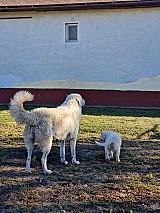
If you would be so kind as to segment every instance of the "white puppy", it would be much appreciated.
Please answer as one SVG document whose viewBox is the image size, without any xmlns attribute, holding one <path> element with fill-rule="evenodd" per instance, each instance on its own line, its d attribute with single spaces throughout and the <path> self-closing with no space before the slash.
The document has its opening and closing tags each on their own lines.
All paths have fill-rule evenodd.
<svg viewBox="0 0 160 213">
<path fill-rule="evenodd" d="M 120 162 L 119 155 L 120 157 L 120 150 L 122 141 L 120 136 L 116 133 L 112 131 L 104 131 L 103 133 L 102 131 L 101 138 L 100 136 L 99 141 L 103 141 L 101 142 L 95 141 L 95 143 L 99 146 L 103 146 L 105 149 L 105 157 L 106 161 L 109 160 L 111 159 L 109 158 L 113 158 L 113 154 L 115 153 L 117 163 L 118 162 Z"/>
</svg>

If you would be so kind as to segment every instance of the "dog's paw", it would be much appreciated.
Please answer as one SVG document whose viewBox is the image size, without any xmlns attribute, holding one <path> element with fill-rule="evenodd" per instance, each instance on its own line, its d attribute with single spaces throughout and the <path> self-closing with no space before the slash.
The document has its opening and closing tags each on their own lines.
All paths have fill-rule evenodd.
<svg viewBox="0 0 160 213">
<path fill-rule="evenodd" d="M 68 163 L 68 161 L 64 160 L 61 159 L 61 163 L 65 164 L 66 166 Z"/>
<path fill-rule="evenodd" d="M 66 161 L 62 162 L 66 165 L 68 164 L 68 161 L 64 160 Z"/>
<path fill-rule="evenodd" d="M 77 165 L 81 163 L 80 162 L 76 160 L 72 160 L 72 163 L 77 164 Z"/>
<path fill-rule="evenodd" d="M 75 161 L 75 165 L 76 163 L 77 165 L 81 163 L 79 161 Z"/>
<path fill-rule="evenodd" d="M 31 174 L 32 173 L 31 170 L 26 169 L 25 171 L 27 174 Z"/>
<path fill-rule="evenodd" d="M 52 172 L 52 170 L 45 170 L 44 173 L 47 174 L 51 174 Z"/>
</svg>

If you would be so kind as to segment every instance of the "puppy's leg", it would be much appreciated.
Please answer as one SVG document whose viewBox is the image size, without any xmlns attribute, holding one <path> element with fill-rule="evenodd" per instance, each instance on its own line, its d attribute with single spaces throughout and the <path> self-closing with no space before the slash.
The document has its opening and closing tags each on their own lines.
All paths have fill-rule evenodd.
<svg viewBox="0 0 160 213">
<path fill-rule="evenodd" d="M 76 160 L 76 139 L 71 139 L 70 143 L 71 155 L 72 159 L 72 163 L 79 164 L 80 164 L 80 162 Z"/>
<path fill-rule="evenodd" d="M 65 142 L 66 141 L 62 140 L 60 142 L 60 157 L 61 163 L 63 163 L 67 165 L 68 163 L 65 159 Z"/>
<path fill-rule="evenodd" d="M 120 148 L 118 148 L 116 152 L 116 161 L 119 162 L 120 162 L 120 157 L 119 159 L 120 153 Z"/>
<path fill-rule="evenodd" d="M 31 140 L 28 142 L 26 142 L 26 146 L 28 154 L 26 162 L 26 173 L 31 173 L 30 167 L 31 161 L 31 157 L 33 150 L 33 146 L 34 146 Z"/>
<path fill-rule="evenodd" d="M 52 138 L 51 136 L 47 142 L 43 142 L 47 144 L 46 145 L 45 148 L 44 146 L 42 150 L 43 154 L 41 159 L 42 167 L 43 170 L 45 174 L 50 174 L 53 172 L 50 170 L 48 170 L 47 165 L 47 157 L 51 149 L 52 143 Z"/>
<path fill-rule="evenodd" d="M 108 149 L 107 148 L 106 146 L 105 148 L 105 160 L 108 161 L 110 160 L 110 156 L 109 155 L 110 153 Z"/>
<path fill-rule="evenodd" d="M 111 149 L 109 154 L 110 158 L 113 158 L 113 151 Z"/>
</svg>

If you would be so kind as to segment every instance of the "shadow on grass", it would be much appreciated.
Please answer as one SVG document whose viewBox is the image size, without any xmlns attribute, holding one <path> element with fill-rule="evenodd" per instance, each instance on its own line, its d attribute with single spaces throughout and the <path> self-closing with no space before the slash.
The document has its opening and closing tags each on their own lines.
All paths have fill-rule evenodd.
<svg viewBox="0 0 160 213">
<path fill-rule="evenodd" d="M 93 144 L 77 144 L 77 158 L 82 164 L 76 165 L 71 164 L 69 144 L 67 144 L 66 151 L 66 157 L 69 163 L 67 166 L 60 163 L 59 154 L 59 145 L 53 145 L 51 152 L 48 157 L 48 167 L 54 172 L 50 175 L 43 175 L 41 167 L 41 152 L 35 147 L 34 153 L 32 157 L 32 162 L 31 169 L 33 173 L 28 175 L 24 171 L 25 169 L 26 151 L 24 147 L 7 146 L 7 143 L 0 147 L 1 157 L 1 166 L 0 179 L 1 187 L 0 208 L 1 212 L 70 212 L 130 212 L 158 212 L 159 204 L 159 197 L 157 192 L 158 184 L 158 174 L 160 171 L 160 164 L 159 153 L 160 143 L 149 141 L 138 141 L 134 142 L 130 141 L 124 141 L 121 150 L 121 163 L 118 163 L 113 160 L 109 163 L 104 161 L 104 149 Z"/>
<path fill-rule="evenodd" d="M 147 137 L 149 139 L 160 139 L 160 132 L 158 130 L 159 125 L 157 124 L 156 124 L 153 126 L 154 127 L 144 132 L 137 137 L 137 139 L 142 139 L 140 138 Z"/>
</svg>

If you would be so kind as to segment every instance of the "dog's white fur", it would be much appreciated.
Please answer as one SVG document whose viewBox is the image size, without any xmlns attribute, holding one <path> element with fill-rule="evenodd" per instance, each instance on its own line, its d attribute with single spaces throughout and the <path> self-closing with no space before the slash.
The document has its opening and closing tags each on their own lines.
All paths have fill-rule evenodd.
<svg viewBox="0 0 160 213">
<path fill-rule="evenodd" d="M 101 142 L 95 141 L 95 143 L 99 146 L 103 146 L 105 149 L 105 157 L 106 161 L 110 160 L 110 158 L 113 158 L 113 154 L 115 153 L 117 163 L 118 162 L 120 162 L 120 151 L 122 140 L 120 136 L 115 132 L 111 131 L 104 131 L 103 133 L 102 131 L 101 137 L 100 135 L 99 141 L 103 141 Z"/>
<path fill-rule="evenodd" d="M 23 104 L 25 102 L 34 100 L 34 96 L 30 93 L 26 91 L 18 91 L 14 96 L 10 103 L 10 111 L 11 115 L 15 120 L 18 124 L 25 124 L 25 127 L 23 135 L 26 148 L 27 148 L 28 156 L 26 162 L 26 172 L 31 173 L 30 167 L 31 161 L 31 157 L 33 149 L 34 143 L 38 143 L 43 153 L 41 160 L 44 173 L 52 174 L 52 171 L 47 169 L 47 157 L 51 149 L 53 137 L 57 138 L 60 142 L 60 158 L 62 163 L 67 164 L 69 163 L 65 159 L 65 141 L 70 140 L 71 155 L 72 159 L 72 163 L 79 164 L 80 162 L 76 160 L 76 141 L 80 123 L 82 112 L 82 107 L 85 103 L 84 99 L 78 94 L 72 94 L 68 95 L 66 99 L 59 107 L 55 108 L 35 108 L 32 112 L 28 112 L 24 109 Z"/>
</svg>

